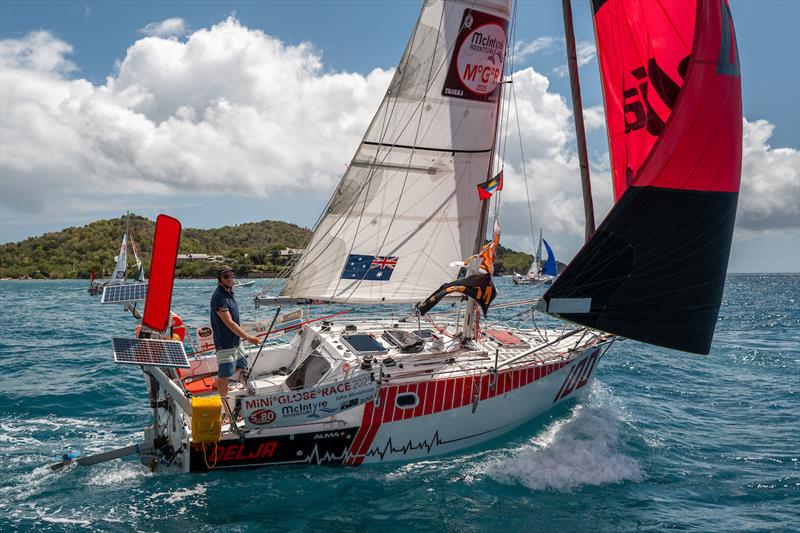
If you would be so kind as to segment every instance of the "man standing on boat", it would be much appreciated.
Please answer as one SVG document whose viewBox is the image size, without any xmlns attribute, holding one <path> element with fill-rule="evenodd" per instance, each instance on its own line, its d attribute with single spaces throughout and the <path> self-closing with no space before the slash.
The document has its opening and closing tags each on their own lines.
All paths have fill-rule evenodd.
<svg viewBox="0 0 800 533">
<path fill-rule="evenodd" d="M 253 344 L 258 345 L 260 341 L 257 337 L 250 335 L 241 328 L 238 306 L 233 293 L 234 277 L 234 270 L 227 265 L 218 270 L 218 286 L 212 296 L 210 304 L 211 310 L 210 316 L 218 365 L 218 376 L 217 387 L 219 395 L 223 398 L 227 398 L 229 381 L 235 373 L 240 380 L 242 371 L 246 370 L 248 362 L 241 342 L 241 338 Z"/>
</svg>

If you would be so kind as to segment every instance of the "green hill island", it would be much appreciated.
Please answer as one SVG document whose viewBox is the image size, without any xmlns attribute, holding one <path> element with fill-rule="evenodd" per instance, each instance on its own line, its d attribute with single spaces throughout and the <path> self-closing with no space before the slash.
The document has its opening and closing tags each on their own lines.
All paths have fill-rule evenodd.
<svg viewBox="0 0 800 533">
<path fill-rule="evenodd" d="M 149 265 L 155 222 L 145 217 L 132 214 L 125 217 L 96 221 L 81 227 L 72 227 L 15 242 L 0 245 L 0 278 L 29 279 L 89 279 L 93 271 L 99 280 L 110 275 L 127 224 L 147 272 Z M 282 273 L 294 257 L 301 252 L 311 236 L 309 229 L 285 222 L 267 220 L 211 229 L 183 228 L 176 270 L 176 277 L 187 278 L 213 277 L 219 265 L 224 262 L 234 267 L 240 277 L 275 277 Z M 496 274 L 527 271 L 533 259 L 531 255 L 500 246 L 496 262 Z M 129 264 L 133 264 L 132 255 L 129 251 Z"/>
</svg>

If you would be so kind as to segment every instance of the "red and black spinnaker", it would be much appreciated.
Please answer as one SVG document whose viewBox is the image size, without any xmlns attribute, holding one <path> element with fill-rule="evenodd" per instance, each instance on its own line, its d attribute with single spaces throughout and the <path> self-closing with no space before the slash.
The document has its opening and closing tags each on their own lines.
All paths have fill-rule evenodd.
<svg viewBox="0 0 800 533">
<path fill-rule="evenodd" d="M 740 180 L 742 148 L 742 109 L 739 58 L 728 0 L 592 0 L 598 55 L 601 73 L 616 203 L 601 225 L 543 297 L 549 313 L 581 324 L 648 343 L 696 353 L 708 353 L 719 312 L 731 244 Z"/>
</svg>

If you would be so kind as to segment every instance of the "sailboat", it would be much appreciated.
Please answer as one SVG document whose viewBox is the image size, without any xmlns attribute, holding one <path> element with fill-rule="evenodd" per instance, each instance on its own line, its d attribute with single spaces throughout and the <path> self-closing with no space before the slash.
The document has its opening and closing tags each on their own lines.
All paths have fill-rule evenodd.
<svg viewBox="0 0 800 533">
<path fill-rule="evenodd" d="M 540 228 L 539 241 L 535 256 L 530 268 L 525 276 L 515 272 L 512 280 L 514 284 L 549 284 L 558 275 L 558 271 L 554 253 L 548 242 L 542 238 L 542 231 Z M 547 256 L 546 260 L 542 261 L 542 248 L 543 244 L 546 250 Z"/>
<path fill-rule="evenodd" d="M 457 451 L 497 438 L 588 389 L 599 363 L 619 336 L 694 353 L 709 353 L 722 295 L 740 180 L 742 116 L 738 57 L 727 0 L 663 2 L 659 11 L 630 0 L 596 0 L 592 2 L 613 166 L 616 203 L 596 230 L 587 209 L 587 243 L 532 308 L 556 318 L 545 328 L 525 329 L 491 321 L 496 291 L 491 281 L 492 261 L 500 236 L 497 208 L 492 241 L 485 243 L 490 203 L 475 196 L 475 188 L 501 168 L 496 150 L 511 7 L 506 0 L 460 1 L 426 1 L 397 70 L 375 116 L 281 293 L 264 304 L 342 304 L 361 311 L 359 316 L 347 309 L 315 319 L 288 320 L 279 307 L 263 325 L 265 343 L 249 350 L 249 371 L 224 402 L 215 393 L 216 361 L 212 352 L 191 349 L 196 341 L 172 339 L 170 299 L 181 223 L 165 214 L 158 217 L 146 307 L 139 336 L 113 338 L 115 361 L 142 367 L 154 416 L 140 443 L 76 461 L 82 465 L 136 453 L 153 470 L 175 468 L 187 472 L 281 464 L 359 464 L 414 460 Z M 440 299 L 462 305 L 453 312 L 430 312 Z M 565 24 L 570 42 L 571 7 L 565 1 Z M 389 305 L 409 307 L 382 317 L 378 313 Z M 211 332 L 201 327 L 196 334 L 208 341 Z M 570 47 L 570 67 L 574 67 L 574 41 Z M 55 469 L 76 460 L 67 456 Z"/>
<path fill-rule="evenodd" d="M 126 227 L 118 253 L 115 259 L 116 264 L 111 277 L 107 280 L 100 282 L 95 279 L 95 275 L 93 270 L 88 290 L 89 294 L 94 296 L 102 293 L 105 287 L 125 284 L 130 282 L 139 283 L 146 283 L 146 277 L 136 244 L 130 231 L 128 220 L 126 218 Z M 134 257 L 136 268 L 136 272 L 132 280 L 128 280 L 128 244 L 129 240 Z"/>
</svg>

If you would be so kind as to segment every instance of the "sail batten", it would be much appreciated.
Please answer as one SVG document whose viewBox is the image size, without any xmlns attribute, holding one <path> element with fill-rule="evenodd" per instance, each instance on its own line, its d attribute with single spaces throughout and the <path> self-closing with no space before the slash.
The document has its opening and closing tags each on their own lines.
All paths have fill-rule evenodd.
<svg viewBox="0 0 800 533">
<path fill-rule="evenodd" d="M 508 0 L 448 1 L 425 1 L 417 24 L 385 96 L 353 158 L 283 290 L 281 296 L 338 302 L 405 303 L 421 301 L 439 286 L 455 279 L 459 269 L 449 265 L 471 255 L 480 220 L 481 205 L 474 188 L 487 178 L 498 116 L 497 107 L 506 49 L 509 4 Z"/>
</svg>

